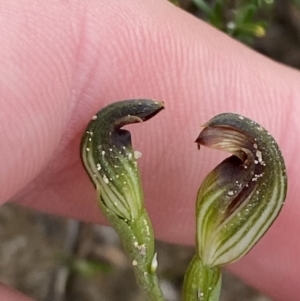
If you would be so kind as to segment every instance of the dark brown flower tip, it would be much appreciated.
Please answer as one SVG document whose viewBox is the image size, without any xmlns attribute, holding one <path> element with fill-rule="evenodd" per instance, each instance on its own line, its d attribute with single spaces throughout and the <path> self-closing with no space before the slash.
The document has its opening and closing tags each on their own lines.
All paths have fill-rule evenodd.
<svg viewBox="0 0 300 301">
<path fill-rule="evenodd" d="M 278 158 L 278 164 L 281 165 L 283 172 L 285 172 L 285 167 L 282 155 L 276 142 L 269 132 L 265 130 L 262 126 L 258 124 L 254 121 L 240 115 L 231 113 L 224 113 L 216 116 L 206 123 L 202 131 L 195 141 L 198 145 L 201 145 L 230 152 L 242 160 L 246 164 L 255 164 L 261 170 L 265 169 L 268 163 L 273 164 L 274 158 Z"/>
<path fill-rule="evenodd" d="M 111 145 L 122 147 L 125 143 L 125 146 L 131 144 L 130 133 L 127 131 L 120 128 L 128 124 L 143 122 L 153 117 L 161 111 L 165 107 L 163 102 L 154 101 L 150 99 L 133 99 L 131 100 L 126 100 L 112 103 L 101 110 L 94 116 L 87 127 L 88 131 L 85 133 L 89 136 L 93 135 L 93 140 L 98 141 L 103 147 Z"/>
</svg>

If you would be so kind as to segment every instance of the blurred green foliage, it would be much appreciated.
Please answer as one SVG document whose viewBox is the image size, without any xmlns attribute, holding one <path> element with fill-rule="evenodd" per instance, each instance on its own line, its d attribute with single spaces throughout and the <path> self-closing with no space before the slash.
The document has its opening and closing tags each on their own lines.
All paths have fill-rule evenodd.
<svg viewBox="0 0 300 301">
<path fill-rule="evenodd" d="M 291 1 L 300 7 L 300 0 L 293 0 Z"/>
<path fill-rule="evenodd" d="M 88 278 L 93 278 L 97 276 L 97 275 L 106 274 L 112 272 L 113 268 L 110 264 L 104 261 L 98 259 L 86 258 L 82 258 L 75 255 L 64 253 L 59 253 L 55 255 L 55 259 L 61 264 L 64 266 L 66 266 L 71 274 L 74 274 Z"/>
<path fill-rule="evenodd" d="M 201 0 L 191 0 L 201 12 L 202 18 L 217 28 L 225 32 L 231 36 L 247 44 L 252 44 L 254 38 L 264 36 L 270 19 L 270 15 L 274 0 L 238 0 L 234 1 L 222 0 L 209 1 Z"/>
<path fill-rule="evenodd" d="M 169 2 L 170 2 L 177 6 L 181 6 L 180 5 L 178 0 L 169 0 Z"/>
<path fill-rule="evenodd" d="M 255 38 L 264 37 L 269 24 L 273 21 L 273 10 L 276 0 L 167 0 L 170 2 L 185 9 L 194 15 L 204 20 L 220 30 L 241 41 L 251 46 L 252 46 Z M 300 8 L 300 0 L 285 0 L 296 7 Z"/>
<path fill-rule="evenodd" d="M 100 274 L 104 274 L 108 273 L 112 271 L 112 267 L 108 264 L 99 260 L 85 259 L 77 258 L 73 258 L 73 259 L 70 263 L 71 271 L 84 277 L 91 278 L 92 278 Z"/>
</svg>

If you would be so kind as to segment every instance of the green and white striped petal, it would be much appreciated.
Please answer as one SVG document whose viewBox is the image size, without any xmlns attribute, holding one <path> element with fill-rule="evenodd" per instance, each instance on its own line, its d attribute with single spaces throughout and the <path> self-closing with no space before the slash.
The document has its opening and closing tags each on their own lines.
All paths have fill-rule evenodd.
<svg viewBox="0 0 300 301">
<path fill-rule="evenodd" d="M 223 150 L 234 154 L 222 162 L 205 178 L 198 192 L 197 201 L 197 240 L 199 256 L 206 266 L 216 266 L 236 261 L 250 250 L 269 228 L 280 212 L 286 196 L 287 182 L 285 164 L 278 146 L 275 140 L 262 126 L 247 118 L 237 114 L 225 113 L 215 117 L 206 124 L 196 141 L 200 145 Z"/>
<path fill-rule="evenodd" d="M 83 164 L 91 180 L 95 186 L 100 208 L 102 212 L 120 236 L 127 254 L 131 261 L 139 284 L 145 293 L 149 301 L 163 301 L 163 296 L 158 281 L 156 271 L 157 262 L 154 244 L 154 237 L 152 225 L 143 202 L 143 196 L 139 174 L 137 167 L 137 160 L 141 153 L 132 150 L 130 132 L 120 128 L 128 124 L 146 121 L 162 110 L 164 106 L 162 102 L 158 102 L 148 99 L 136 99 L 116 102 L 104 108 L 92 118 L 82 138 L 81 147 L 81 156 Z"/>
<path fill-rule="evenodd" d="M 127 124 L 142 122 L 152 117 L 160 111 L 163 107 L 163 103 L 145 99 L 136 99 L 116 102 L 104 108 L 95 115 L 90 122 L 82 139 L 81 148 L 81 155 L 84 166 L 96 188 L 101 203 L 109 210 L 117 216 L 127 221 L 134 221 L 141 213 L 143 206 L 143 196 L 139 173 L 137 167 L 137 160 L 140 155 L 140 153 L 132 149 L 130 132 L 120 128 Z"/>
</svg>

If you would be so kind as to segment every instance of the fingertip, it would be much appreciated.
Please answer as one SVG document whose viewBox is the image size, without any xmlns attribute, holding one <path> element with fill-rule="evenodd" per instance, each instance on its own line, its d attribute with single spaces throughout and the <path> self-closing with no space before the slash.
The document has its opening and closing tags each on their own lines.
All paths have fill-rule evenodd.
<svg viewBox="0 0 300 301">
<path fill-rule="evenodd" d="M 26 296 L 19 292 L 3 284 L 0 284 L 0 300 L 3 301 L 33 301 L 35 300 L 31 298 L 27 296 Z"/>
</svg>

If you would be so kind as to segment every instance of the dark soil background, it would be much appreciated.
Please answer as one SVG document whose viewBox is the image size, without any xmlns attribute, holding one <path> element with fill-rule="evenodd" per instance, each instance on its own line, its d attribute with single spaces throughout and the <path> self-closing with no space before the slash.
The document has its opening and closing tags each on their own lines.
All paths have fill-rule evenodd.
<svg viewBox="0 0 300 301">
<path fill-rule="evenodd" d="M 0 281 L 13 287 L 41 301 L 144 301 L 145 298 L 136 284 L 131 264 L 123 252 L 117 235 L 112 228 L 103 226 L 86 224 L 75 221 L 33 212 L 11 204 L 1 207 L 0 214 L 0 235 L 1 239 L 0 252 Z M 194 252 L 192 248 L 171 245 L 158 242 L 157 247 L 159 263 L 159 272 L 160 282 L 167 301 L 179 301 L 184 274 L 188 264 Z M 243 283 L 224 270 L 223 287 L 221 301 L 271 301 Z"/>
<path fill-rule="evenodd" d="M 111 228 L 102 226 L 79 223 L 75 221 L 33 212 L 15 205 L 8 204 L 0 208 L 0 281 L 12 286 L 40 301 L 141 301 L 145 299 L 136 284 L 130 263 L 123 252 L 117 235 Z M 300 69 L 300 8 L 290 1 L 280 0 L 275 3 L 266 37 L 254 40 L 254 49 L 274 59 Z M 157 247 L 159 258 L 159 271 L 162 287 L 168 301 L 179 301 L 182 282 L 184 273 L 193 253 L 191 248 L 166 244 L 158 242 Z M 223 285 L 221 301 L 273 301 L 246 285 L 225 271 Z M 189 0 L 183 1 L 186 9 L 191 9 L 191 4 Z"/>
</svg>

